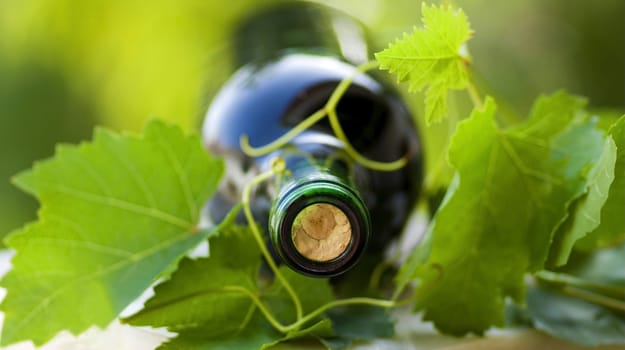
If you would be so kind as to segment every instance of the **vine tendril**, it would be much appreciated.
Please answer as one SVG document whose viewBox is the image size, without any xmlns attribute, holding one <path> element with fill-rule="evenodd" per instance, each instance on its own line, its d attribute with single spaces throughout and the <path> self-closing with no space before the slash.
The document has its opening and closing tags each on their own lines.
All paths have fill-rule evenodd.
<svg viewBox="0 0 625 350">
<path fill-rule="evenodd" d="M 378 299 L 358 297 L 335 300 L 329 302 L 304 315 L 301 300 L 290 283 L 280 271 L 273 257 L 269 252 L 258 226 L 253 216 L 251 209 L 251 193 L 253 188 L 277 175 L 287 171 L 284 162 L 281 158 L 275 158 L 271 164 L 271 169 L 256 176 L 246 185 L 243 191 L 241 203 L 253 237 L 260 249 L 262 254 L 274 275 L 276 279 L 285 289 L 291 298 L 295 307 L 296 319 L 293 323 L 286 325 L 281 324 L 271 311 L 256 294 L 246 288 L 239 286 L 225 286 L 222 290 L 226 292 L 236 292 L 244 294 L 249 297 L 271 325 L 277 330 L 282 333 L 298 330 L 306 324 L 330 309 L 341 306 L 359 304 L 376 306 L 386 308 L 390 308 L 398 305 L 398 301 L 392 300 Z"/>
<path fill-rule="evenodd" d="M 292 299 L 296 311 L 297 319 L 301 319 L 303 312 L 301 302 L 297 294 L 289 283 L 280 272 L 276 263 L 267 248 L 261 233 L 259 230 L 252 213 L 250 204 L 251 192 L 253 187 L 273 177 L 281 168 L 278 159 L 272 163 L 272 169 L 266 172 L 260 174 L 251 180 L 244 188 L 242 196 L 242 204 L 246 220 L 247 220 L 253 236 L 260 249 L 262 254 L 273 273 L 283 286 Z"/>
<path fill-rule="evenodd" d="M 252 157 L 256 157 L 268 154 L 282 147 L 300 133 L 308 129 L 324 118 L 328 116 L 332 130 L 337 138 L 344 144 L 346 153 L 350 156 L 357 162 L 368 168 L 380 171 L 392 171 L 397 170 L 406 165 L 408 158 L 408 154 L 395 161 L 389 162 L 380 162 L 369 159 L 361 154 L 351 145 L 340 124 L 336 110 L 336 108 L 342 96 L 344 95 L 356 76 L 379 66 L 377 61 L 370 61 L 357 67 L 355 73 L 341 80 L 329 98 L 324 107 L 309 116 L 286 133 L 277 139 L 263 146 L 257 147 L 250 146 L 248 135 L 242 135 L 240 139 L 240 144 L 242 149 L 245 154 Z"/>
</svg>

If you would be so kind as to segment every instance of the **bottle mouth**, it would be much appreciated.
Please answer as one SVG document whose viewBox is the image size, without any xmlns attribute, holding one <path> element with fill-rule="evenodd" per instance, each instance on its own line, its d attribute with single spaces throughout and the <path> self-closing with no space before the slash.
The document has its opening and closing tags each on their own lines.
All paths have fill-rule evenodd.
<svg viewBox="0 0 625 350">
<path fill-rule="evenodd" d="M 329 203 L 314 203 L 304 208 L 296 215 L 291 228 L 291 237 L 296 250 L 300 254 L 306 258 L 318 262 L 327 262 L 335 259 L 341 256 L 347 249 L 351 241 L 353 233 L 351 224 L 346 214 L 338 207 Z"/>
<path fill-rule="evenodd" d="M 274 206 L 271 215 L 271 236 L 274 246 L 284 262 L 290 267 L 309 276 L 330 277 L 342 274 L 356 264 L 364 251 L 370 232 L 370 220 L 368 211 L 359 196 L 348 187 L 342 184 L 329 181 L 315 181 L 303 183 L 290 189 Z"/>
</svg>

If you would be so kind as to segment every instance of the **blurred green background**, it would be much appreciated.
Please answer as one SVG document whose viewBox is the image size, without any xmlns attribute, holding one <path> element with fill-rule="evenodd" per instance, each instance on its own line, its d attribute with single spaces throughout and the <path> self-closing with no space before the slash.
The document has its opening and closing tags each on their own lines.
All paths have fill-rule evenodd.
<svg viewBox="0 0 625 350">
<path fill-rule="evenodd" d="M 33 161 L 52 156 L 56 142 L 73 143 L 90 138 L 95 124 L 119 130 L 139 131 L 147 118 L 158 117 L 174 122 L 189 130 L 198 130 L 204 110 L 212 94 L 227 78 L 232 63 L 228 36 L 233 25 L 245 15 L 277 1 L 232 0 L 228 1 L 198 0 L 177 1 L 167 0 L 140 1 L 136 0 L 0 0 L 0 237 L 36 217 L 37 202 L 10 184 L 10 176 L 31 166 Z M 476 34 L 469 44 L 477 82 L 482 91 L 494 94 L 511 119 L 525 115 L 536 95 L 564 88 L 570 92 L 589 97 L 591 108 L 609 119 L 623 113 L 625 106 L 625 1 L 537 0 L 498 2 L 479 0 L 459 0 L 454 3 L 467 13 Z M 341 9 L 359 19 L 370 29 L 374 43 L 380 48 L 420 21 L 420 4 L 418 0 L 321 0 L 324 4 Z M 448 126 L 443 124 L 422 130 L 429 164 L 437 163 L 446 138 Z M 462 118 L 469 113 L 461 96 L 452 111 Z M 409 97 L 417 102 L 420 96 Z M 419 103 L 414 103 L 418 115 Z"/>
</svg>

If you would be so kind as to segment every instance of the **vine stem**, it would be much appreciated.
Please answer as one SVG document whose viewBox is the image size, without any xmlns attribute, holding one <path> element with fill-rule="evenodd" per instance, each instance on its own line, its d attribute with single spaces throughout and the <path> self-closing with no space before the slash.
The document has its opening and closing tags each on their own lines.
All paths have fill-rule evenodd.
<svg viewBox="0 0 625 350">
<path fill-rule="evenodd" d="M 561 273 L 557 273 L 550 271 L 540 271 L 535 274 L 536 278 L 545 282 L 556 285 L 560 285 L 563 293 L 597 304 L 621 311 L 625 311 L 625 302 L 621 301 L 625 293 L 625 288 L 596 283 L 573 276 Z M 599 291 L 610 294 L 610 296 L 597 293 Z M 617 296 L 612 298 L 612 295 Z"/>
<path fill-rule="evenodd" d="M 224 292 L 232 292 L 244 294 L 251 299 L 268 321 L 275 329 L 283 333 L 287 333 L 299 329 L 306 324 L 330 309 L 342 306 L 355 305 L 369 305 L 384 308 L 389 308 L 397 306 L 397 302 L 389 300 L 360 297 L 350 298 L 332 301 L 321 306 L 289 325 L 284 325 L 280 323 L 257 295 L 246 288 L 239 286 L 225 286 L 220 290 Z"/>
<path fill-rule="evenodd" d="M 477 88 L 473 80 L 469 79 L 467 87 L 467 91 L 475 108 L 482 109 L 483 107 L 483 102 L 481 98 Z"/>
<path fill-rule="evenodd" d="M 242 196 L 242 204 L 245 216 L 248 222 L 253 235 L 260 249 L 262 254 L 275 276 L 280 282 L 290 296 L 296 309 L 296 319 L 299 320 L 303 317 L 303 312 L 301 302 L 297 294 L 289 283 L 280 272 L 276 263 L 267 248 L 252 214 L 250 205 L 251 191 L 253 187 L 269 179 L 275 175 L 276 171 L 273 166 L 272 169 L 266 172 L 260 174 L 251 180 L 244 188 Z"/>
<path fill-rule="evenodd" d="M 332 129 L 336 137 L 344 144 L 345 152 L 349 155 L 357 162 L 369 168 L 381 171 L 392 171 L 397 170 L 405 166 L 408 160 L 406 156 L 392 162 L 380 162 L 369 159 L 360 154 L 350 143 L 341 126 L 337 115 L 336 108 L 341 98 L 346 92 L 355 77 L 371 69 L 375 68 L 379 65 L 377 61 L 370 61 L 357 67 L 353 74 L 340 81 L 324 106 L 324 107 L 309 116 L 286 133 L 270 143 L 260 147 L 256 147 L 250 146 L 248 135 L 242 135 L 240 141 L 241 147 L 244 153 L 250 156 L 256 157 L 265 155 L 283 146 L 297 135 L 306 130 L 325 117 L 328 117 Z"/>
<path fill-rule="evenodd" d="M 625 296 L 625 287 L 620 287 L 597 283 L 566 274 L 543 270 L 536 273 L 535 276 L 539 279 L 548 282 L 557 284 L 568 285 L 581 288 L 592 289 L 615 295 L 621 297 Z"/>
<path fill-rule="evenodd" d="M 590 291 L 575 287 L 569 286 L 565 286 L 561 289 L 565 294 L 585 300 L 595 304 L 601 305 L 607 307 L 624 312 L 625 312 L 625 302 L 603 295 Z"/>
<path fill-rule="evenodd" d="M 407 162 L 407 157 L 403 157 L 393 162 L 380 162 L 368 159 L 360 154 L 349 142 L 340 125 L 337 114 L 335 109 L 327 109 L 330 124 L 336 136 L 343 142 L 346 152 L 355 160 L 366 167 L 382 171 L 393 171 L 402 168 Z"/>
<path fill-rule="evenodd" d="M 344 95 L 348 88 L 352 83 L 354 78 L 359 75 L 367 71 L 378 67 L 379 65 L 377 61 L 370 61 L 357 66 L 355 72 L 341 81 L 335 89 L 328 100 L 324 108 L 327 109 L 335 109 L 339 102 L 341 97 Z"/>
<path fill-rule="evenodd" d="M 308 117 L 300 123 L 278 138 L 265 146 L 257 147 L 252 147 L 249 143 L 249 137 L 246 135 L 242 135 L 240 141 L 242 150 L 249 156 L 258 157 L 267 154 L 276 149 L 281 147 L 302 132 L 306 130 L 326 116 L 326 111 L 322 108 Z"/>
<path fill-rule="evenodd" d="M 437 180 L 439 180 L 443 172 L 445 167 L 450 168 L 452 167 L 449 164 L 447 156 L 449 145 L 454 134 L 456 125 L 458 122 L 457 117 L 457 113 L 451 113 L 446 120 L 447 126 L 447 133 L 446 138 L 444 144 L 447 145 L 445 151 L 440 153 L 431 169 L 427 173 L 425 178 L 423 182 L 424 188 L 428 191 L 432 189 Z"/>
<path fill-rule="evenodd" d="M 287 332 L 298 329 L 318 316 L 331 309 L 337 307 L 351 305 L 370 305 L 385 308 L 389 308 L 397 306 L 396 302 L 391 300 L 377 299 L 361 297 L 356 297 L 354 298 L 350 298 L 332 301 L 325 304 L 316 309 L 297 321 L 286 327 Z"/>
<path fill-rule="evenodd" d="M 382 277 L 385 271 L 386 271 L 394 266 L 393 261 L 397 263 L 399 256 L 399 252 L 389 261 L 383 261 L 376 265 L 371 274 L 369 281 L 369 289 L 377 289 L 380 285 Z"/>
<path fill-rule="evenodd" d="M 342 80 L 333 92 L 323 109 L 327 112 L 331 127 L 337 138 L 342 141 L 345 147 L 345 151 L 358 162 L 370 168 L 382 171 L 392 171 L 402 168 L 407 162 L 407 157 L 405 156 L 393 162 L 380 162 L 371 160 L 363 156 L 351 145 L 340 124 L 336 110 L 339 102 L 343 95 L 344 95 L 356 76 L 379 66 L 378 61 L 369 61 L 357 67 L 355 73 Z"/>
<path fill-rule="evenodd" d="M 265 317 L 270 324 L 277 330 L 280 332 L 285 333 L 289 331 L 288 326 L 285 326 L 280 323 L 257 295 L 246 288 L 239 286 L 226 286 L 221 289 L 225 292 L 236 292 L 244 294 L 249 297 L 252 301 Z"/>
</svg>

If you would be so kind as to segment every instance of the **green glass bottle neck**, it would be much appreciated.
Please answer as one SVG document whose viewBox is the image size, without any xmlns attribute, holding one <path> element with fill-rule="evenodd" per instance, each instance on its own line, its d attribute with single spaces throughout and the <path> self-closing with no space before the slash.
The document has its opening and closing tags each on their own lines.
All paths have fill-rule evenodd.
<svg viewBox="0 0 625 350">
<path fill-rule="evenodd" d="M 355 265 L 365 248 L 370 235 L 371 226 L 369 213 L 349 174 L 349 166 L 338 156 L 339 152 L 325 157 L 315 157 L 292 154 L 287 155 L 285 160 L 290 173 L 283 180 L 269 215 L 269 232 L 273 245 L 284 262 L 291 267 L 303 273 L 313 276 L 328 277 L 338 275 Z"/>
<path fill-rule="evenodd" d="M 273 202 L 269 216 L 268 229 L 273 247 L 287 265 L 302 273 L 314 276 L 334 276 L 344 272 L 355 264 L 363 253 L 370 235 L 371 225 L 369 212 L 354 183 L 349 162 L 341 161 L 341 145 L 329 145 L 323 141 L 306 143 L 297 153 L 287 147 L 276 152 L 285 160 L 289 172 L 282 181 Z M 255 12 L 252 17 L 245 19 L 235 32 L 235 65 L 239 67 L 250 63 L 262 65 L 291 53 L 307 53 L 322 56 L 332 56 L 354 64 L 360 64 L 368 60 L 368 49 L 363 28 L 357 21 L 337 11 L 312 3 L 296 1 L 285 3 Z M 310 77 L 293 76 L 301 81 Z M 327 70 L 322 69 L 319 74 L 327 74 Z M 294 80 L 292 86 L 302 86 Z"/>
<path fill-rule="evenodd" d="M 368 50 L 362 25 L 351 18 L 333 9 L 310 3 L 297 1 L 290 3 L 286 3 L 256 12 L 252 17 L 245 20 L 235 33 L 235 63 L 237 67 L 252 62 L 260 62 L 275 59 L 279 54 L 283 54 L 287 51 L 305 52 L 326 55 L 339 56 L 353 63 L 364 63 L 368 58 Z"/>
</svg>

